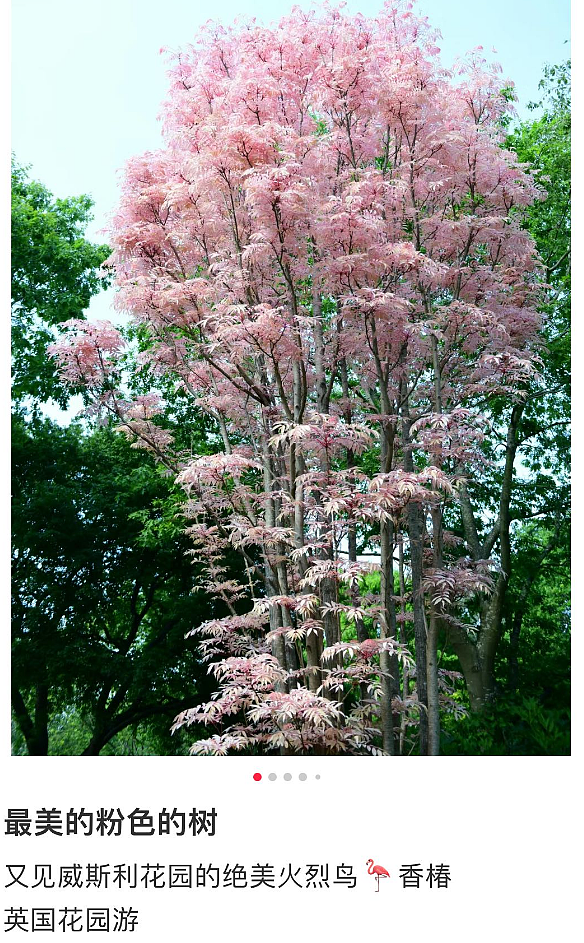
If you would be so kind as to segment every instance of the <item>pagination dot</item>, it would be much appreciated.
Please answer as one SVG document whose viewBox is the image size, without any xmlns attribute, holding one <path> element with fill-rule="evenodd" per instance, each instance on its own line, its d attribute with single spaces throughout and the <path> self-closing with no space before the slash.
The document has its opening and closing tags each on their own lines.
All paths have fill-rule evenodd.
<svg viewBox="0 0 584 943">
<path fill-rule="evenodd" d="M 298 780 L 305 781 L 307 778 L 307 774 L 303 773 L 300 773 L 298 778 L 300 779 Z"/>
<path fill-rule="evenodd" d="M 289 781 L 292 779 L 292 775 L 289 773 L 285 773 L 283 777 L 285 781 Z"/>
<path fill-rule="evenodd" d="M 277 775 L 275 773 L 271 773 L 267 776 L 270 781 L 274 781 L 277 779 Z"/>
<path fill-rule="evenodd" d="M 253 776 L 254 781 L 261 781 L 262 778 L 262 774 L 260 773 L 254 773 Z"/>
</svg>

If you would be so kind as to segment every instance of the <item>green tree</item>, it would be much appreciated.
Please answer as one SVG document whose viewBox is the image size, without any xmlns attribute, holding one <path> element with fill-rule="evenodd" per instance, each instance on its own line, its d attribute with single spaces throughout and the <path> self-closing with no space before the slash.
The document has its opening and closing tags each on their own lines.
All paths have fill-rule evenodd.
<svg viewBox="0 0 584 943">
<path fill-rule="evenodd" d="M 161 717 L 166 732 L 178 711 L 210 695 L 207 671 L 184 634 L 206 618 L 224 614 L 221 606 L 204 595 L 192 595 L 197 586 L 197 571 L 186 554 L 189 547 L 179 512 L 179 495 L 149 457 L 132 449 L 125 439 L 104 428 L 85 437 L 74 425 L 63 430 L 49 422 L 26 423 L 16 416 L 13 431 L 14 479 L 13 518 L 13 706 L 15 718 L 30 755 L 54 752 L 48 736 L 60 737 L 65 720 L 77 714 L 77 747 L 82 738 L 84 754 L 97 754 L 123 730 L 153 725 Z"/>
<path fill-rule="evenodd" d="M 516 433 L 517 448 L 521 463 L 513 490 L 511 543 L 514 561 L 503 613 L 505 643 L 501 651 L 501 682 L 505 673 L 510 694 L 520 689 L 544 698 L 551 685 L 559 696 L 555 706 L 568 707 L 569 636 L 570 374 L 571 230 L 570 61 L 545 68 L 540 85 L 541 99 L 529 106 L 538 116 L 519 125 L 506 141 L 524 162 L 528 162 L 539 175 L 547 191 L 547 198 L 530 206 L 525 224 L 534 237 L 545 268 L 547 286 L 540 383 L 527 398 Z M 532 665 L 520 686 L 519 662 Z M 559 671 L 563 676 L 563 683 L 553 674 Z M 526 633 L 521 647 L 521 633 Z"/>
<path fill-rule="evenodd" d="M 460 492 L 465 537 L 477 556 L 499 555 L 507 577 L 500 576 L 493 597 L 481 605 L 479 638 L 472 643 L 465 640 L 454 646 L 470 678 L 471 705 L 483 709 L 483 714 L 459 723 L 450 718 L 445 725 L 444 751 L 451 754 L 531 754 L 554 755 L 569 753 L 569 503 L 570 329 L 570 62 L 546 67 L 540 86 L 541 100 L 529 106 L 534 114 L 508 134 L 505 144 L 536 171 L 547 192 L 547 198 L 530 206 L 523 223 L 535 238 L 545 269 L 543 275 L 548 287 L 545 301 L 539 381 L 527 391 L 525 399 L 512 406 L 505 402 L 495 403 L 491 441 L 492 472 L 481 483 L 471 482 Z M 473 664 L 478 667 L 474 682 L 482 698 L 472 704 Z M 489 677 L 484 677 L 484 653 L 487 648 Z"/>
<path fill-rule="evenodd" d="M 203 594 L 195 595 L 198 574 L 186 554 L 189 548 L 180 513 L 180 494 L 147 454 L 136 451 L 109 427 L 87 432 L 87 424 L 60 428 L 42 417 L 40 405 L 52 397 L 65 408 L 71 392 L 63 386 L 45 349 L 64 320 L 83 317 L 92 296 L 107 284 L 98 269 L 110 253 L 107 246 L 94 245 L 84 237 L 93 204 L 88 196 L 56 199 L 42 184 L 29 179 L 27 169 L 12 161 L 13 457 L 13 651 L 12 668 L 13 744 L 16 753 L 171 753 L 180 748 L 181 737 L 170 739 L 171 720 L 181 709 L 210 694 L 208 673 L 184 635 L 190 628 L 224 610 Z M 189 421 L 184 447 L 209 450 L 204 421 Z M 131 385 L 140 384 L 140 365 L 130 358 L 126 368 Z M 181 411 L 180 395 L 170 413 Z"/>
<path fill-rule="evenodd" d="M 61 385 L 53 361 L 46 356 L 46 347 L 54 338 L 53 328 L 61 322 L 74 317 L 82 317 L 91 299 L 107 282 L 98 270 L 109 254 L 109 247 L 88 242 L 84 234 L 91 217 L 92 201 L 87 195 L 62 199 L 56 198 L 40 183 L 29 178 L 27 168 L 12 160 L 11 252 L 12 274 L 11 300 L 13 373 L 13 399 L 19 404 L 26 397 L 42 401 L 52 398 L 64 407 L 72 393 Z"/>
</svg>

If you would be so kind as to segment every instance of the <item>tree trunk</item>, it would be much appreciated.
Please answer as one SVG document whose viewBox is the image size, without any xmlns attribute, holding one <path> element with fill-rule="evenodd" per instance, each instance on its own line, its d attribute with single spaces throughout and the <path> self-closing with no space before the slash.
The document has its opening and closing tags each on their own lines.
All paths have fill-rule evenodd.
<svg viewBox="0 0 584 943">
<path fill-rule="evenodd" d="M 417 696 L 420 707 L 419 712 L 420 755 L 427 755 L 428 745 L 428 722 L 427 709 L 428 705 L 427 690 L 426 626 L 422 585 L 423 573 L 423 534 L 422 509 L 419 504 L 409 501 L 407 508 L 407 528 L 409 537 L 412 580 L 412 602 L 413 606 Z M 403 429 L 404 469 L 409 472 L 413 472 L 413 461 L 411 449 L 409 410 L 406 397 L 404 404 L 402 425 Z"/>
<path fill-rule="evenodd" d="M 518 443 L 517 438 L 517 431 L 524 408 L 524 403 L 514 405 L 507 434 L 506 455 L 499 509 L 500 533 L 500 555 L 502 572 L 499 576 L 487 610 L 486 619 L 479 634 L 478 645 L 483 681 L 485 703 L 492 701 L 495 696 L 495 660 L 501 633 L 501 628 L 505 597 L 511 574 L 512 564 L 510 533 L 510 508 L 513 480 L 513 472 Z"/>
<path fill-rule="evenodd" d="M 498 536 L 500 540 L 501 573 L 497 578 L 491 598 L 480 605 L 480 629 L 476 643 L 462 630 L 449 629 L 448 636 L 460 662 L 469 694 L 471 710 L 478 713 L 495 698 L 495 661 L 500 638 L 505 598 L 512 570 L 510 534 L 511 517 L 510 510 L 513 482 L 513 472 L 518 444 L 517 434 L 524 408 L 524 403 L 516 403 L 513 408 L 507 433 L 505 461 L 499 506 L 499 516 L 492 532 L 481 547 L 468 492 L 464 483 L 459 490 L 459 496 L 463 526 L 466 539 L 474 559 L 489 557 Z"/>
<path fill-rule="evenodd" d="M 25 739 L 29 756 L 48 756 L 49 739 L 48 734 L 48 712 L 49 708 L 48 689 L 47 684 L 37 684 L 36 689 L 34 719 L 30 716 L 21 693 L 16 686 L 12 685 L 12 706 L 16 720 Z"/>
<path fill-rule="evenodd" d="M 398 539 L 398 559 L 400 598 L 400 611 L 401 617 L 399 631 L 399 640 L 402 645 L 406 647 L 407 641 L 407 637 L 405 625 L 406 609 L 406 590 L 404 566 L 403 536 L 400 532 Z M 405 703 L 409 695 L 409 670 L 407 662 L 404 662 L 402 672 L 402 699 Z M 406 712 L 403 711 L 400 718 L 399 743 L 399 755 L 404 755 L 406 724 Z"/>
<path fill-rule="evenodd" d="M 392 622 L 395 627 L 395 611 L 393 579 L 393 529 L 387 521 L 382 521 L 380 534 L 381 538 L 381 605 L 385 615 L 381 623 L 381 638 L 389 638 L 392 634 Z M 383 748 L 388 755 L 394 755 L 395 751 L 392 706 L 392 701 L 395 691 L 395 685 L 399 680 L 392 676 L 395 668 L 388 652 L 381 652 L 380 659 L 382 696 L 381 707 L 382 718 Z"/>
<path fill-rule="evenodd" d="M 438 637 L 440 626 L 440 619 L 433 601 L 430 601 L 429 623 L 427 637 L 427 677 L 428 699 L 428 754 L 433 756 L 440 754 L 440 712 L 438 666 Z M 443 565 L 442 536 L 442 513 L 440 507 L 433 507 L 432 512 L 432 527 L 433 565 L 435 569 L 441 569 Z"/>
<path fill-rule="evenodd" d="M 435 756 L 440 755 L 440 724 L 439 701 L 438 668 L 437 643 L 438 637 L 438 619 L 434 610 L 430 611 L 427 641 L 427 688 L 428 710 L 428 755 Z"/>
</svg>

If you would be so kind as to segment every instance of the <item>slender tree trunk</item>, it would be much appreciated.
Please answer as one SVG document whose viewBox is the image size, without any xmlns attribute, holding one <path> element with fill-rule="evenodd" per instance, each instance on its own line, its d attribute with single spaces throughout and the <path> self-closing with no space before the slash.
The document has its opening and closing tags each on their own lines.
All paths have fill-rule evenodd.
<svg viewBox="0 0 584 943">
<path fill-rule="evenodd" d="M 420 755 L 427 755 L 428 739 L 428 724 L 427 709 L 428 705 L 427 684 L 427 648 L 426 627 L 422 586 L 423 572 L 423 540 L 422 511 L 419 505 L 410 502 L 407 513 L 410 548 L 410 557 L 412 576 L 412 598 L 414 621 L 415 656 L 416 666 L 416 685 L 418 701 L 420 705 Z"/>
<path fill-rule="evenodd" d="M 315 279 L 313 283 L 312 298 L 312 312 L 314 319 L 315 363 L 317 409 L 320 414 L 329 414 L 329 409 L 324 354 L 324 336 L 322 320 L 322 308 L 320 288 Z M 329 647 L 340 641 L 340 627 L 338 615 L 331 611 L 324 611 L 322 615 L 326 645 Z M 319 591 L 321 606 L 325 607 L 338 601 L 338 591 L 336 579 L 326 578 L 321 581 Z M 333 560 L 334 556 L 332 542 L 332 536 L 329 532 L 326 548 L 322 552 L 322 559 Z M 329 462 L 327 455 L 322 455 L 320 462 L 320 469 L 328 479 L 330 472 Z M 322 527 L 321 540 L 325 535 L 329 526 L 321 513 Z M 332 664 L 342 665 L 342 656 Z M 325 696 L 335 699 L 333 693 L 327 691 Z"/>
<path fill-rule="evenodd" d="M 293 672 L 299 671 L 300 663 L 295 643 L 288 639 L 284 639 L 285 643 L 285 652 L 286 664 L 288 671 Z M 277 571 L 280 588 L 283 595 L 289 596 L 289 587 L 287 569 L 285 563 L 281 561 L 277 565 Z M 290 610 L 286 607 L 282 605 L 281 610 L 282 625 L 288 630 L 293 628 Z M 293 681 L 293 686 L 297 687 L 298 681 Z M 280 548 L 280 555 L 283 556 L 284 550 Z"/>
<path fill-rule="evenodd" d="M 272 497 L 273 470 L 269 442 L 269 430 L 265 419 L 262 447 L 264 486 L 266 496 L 265 511 L 265 523 L 267 528 L 274 528 L 276 523 L 276 515 L 274 501 Z M 267 548 L 264 552 L 264 573 L 266 593 L 267 597 L 276 596 L 279 588 L 277 573 L 269 559 Z M 286 668 L 286 655 L 284 637 L 278 634 L 272 641 L 272 653 L 282 668 Z M 275 631 L 281 627 L 279 608 L 272 605 L 269 611 L 270 631 Z M 278 682 L 275 689 L 284 693 L 287 689 L 286 682 Z"/>
<path fill-rule="evenodd" d="M 422 510 L 419 504 L 409 501 L 407 508 L 407 526 L 409 537 L 412 580 L 412 603 L 413 607 L 417 696 L 420 707 L 419 725 L 420 747 L 420 755 L 427 755 L 428 743 L 427 650 L 426 625 L 422 585 L 423 575 L 423 533 Z M 403 461 L 405 471 L 413 472 L 413 461 L 411 449 L 409 409 L 406 396 L 404 400 L 402 426 L 404 456 Z"/>
<path fill-rule="evenodd" d="M 440 619 L 433 602 L 431 600 L 427 640 L 427 676 L 428 698 L 428 754 L 433 756 L 440 754 L 440 712 L 438 666 L 438 637 L 440 626 Z M 433 563 L 434 569 L 441 569 L 443 563 L 442 540 L 442 513 L 440 507 L 433 507 L 432 512 L 432 525 Z"/>
<path fill-rule="evenodd" d="M 427 633 L 427 666 L 428 726 L 428 755 L 440 755 L 440 714 L 438 664 L 438 639 L 440 620 L 434 604 L 431 599 Z M 442 512 L 440 506 L 432 507 L 432 533 L 433 569 L 440 570 L 443 564 L 442 539 Z M 437 414 L 442 414 L 442 401 L 441 374 L 437 338 L 431 335 L 434 379 L 434 409 Z M 437 468 L 442 466 L 440 454 L 433 454 L 432 459 Z"/>
<path fill-rule="evenodd" d="M 440 752 L 440 724 L 439 701 L 438 668 L 437 643 L 438 639 L 438 620 L 433 607 L 430 611 L 427 640 L 427 687 L 428 709 L 428 755 L 437 756 Z"/>
<path fill-rule="evenodd" d="M 388 521 L 382 521 L 380 530 L 381 578 L 381 605 L 385 615 L 381 622 L 381 638 L 395 637 L 395 610 L 393 578 L 393 527 Z M 383 749 L 390 755 L 394 755 L 395 751 L 392 704 L 392 700 L 396 693 L 396 684 L 399 685 L 399 676 L 395 677 L 395 664 L 397 658 L 391 658 L 388 652 L 381 652 L 380 658 L 382 698 L 381 703 L 383 741 Z"/>
<path fill-rule="evenodd" d="M 480 712 L 495 697 L 495 677 L 494 668 L 497 651 L 502 632 L 502 622 L 505 600 L 512 569 L 510 533 L 511 518 L 510 511 L 513 483 L 513 471 L 518 445 L 517 435 L 524 409 L 524 403 L 516 403 L 513 408 L 507 433 L 505 461 L 499 506 L 499 515 L 492 532 L 481 547 L 469 495 L 464 482 L 459 489 L 459 500 L 465 536 L 474 559 L 489 558 L 498 536 L 500 540 L 501 573 L 497 578 L 491 598 L 480 603 L 480 630 L 476 643 L 461 630 L 449 628 L 448 635 L 451 645 L 459 659 L 467 687 L 472 712 Z"/>
<path fill-rule="evenodd" d="M 310 629 L 305 639 L 306 659 L 308 671 L 307 677 L 308 689 L 314 694 L 322 682 L 322 675 L 320 667 L 320 659 L 322 651 L 322 634 L 320 630 Z M 295 546 L 298 550 L 304 546 L 304 514 L 303 491 L 301 480 L 296 477 L 296 468 L 293 476 L 294 484 L 294 524 Z M 306 574 L 307 566 L 304 557 L 299 557 L 299 570 L 302 577 Z M 295 467 L 297 463 L 296 450 L 294 445 L 291 450 L 291 461 Z"/>
<path fill-rule="evenodd" d="M 501 628 L 505 597 L 512 570 L 512 562 L 510 532 L 510 508 L 513 480 L 513 472 L 518 443 L 517 438 L 518 428 L 524 408 L 524 403 L 514 405 L 507 434 L 506 455 L 499 509 L 500 531 L 500 555 L 502 572 L 499 576 L 487 610 L 486 619 L 479 634 L 478 645 L 483 683 L 485 703 L 491 701 L 495 698 L 495 658 L 501 634 Z"/>
<path fill-rule="evenodd" d="M 343 358 L 340 363 L 340 373 L 343 395 L 347 405 L 343 411 L 343 416 L 346 423 L 352 423 L 352 413 L 349 404 L 350 393 L 348 380 L 347 359 Z M 354 518 L 350 517 L 347 530 L 348 558 L 350 563 L 357 563 L 357 532 Z M 364 622 L 361 618 L 355 618 L 355 624 L 357 639 L 361 643 L 369 637 Z M 351 600 L 354 607 L 358 608 L 360 604 L 360 596 L 356 580 L 351 583 Z M 347 468 L 353 470 L 356 466 L 355 454 L 352 449 L 347 449 Z M 366 686 L 362 686 L 362 700 L 366 699 Z"/>
<path fill-rule="evenodd" d="M 400 532 L 398 539 L 398 558 L 400 597 L 400 611 L 401 617 L 399 629 L 399 641 L 405 647 L 407 644 L 407 637 L 405 625 L 406 607 L 405 603 L 406 591 L 404 563 L 403 536 Z M 400 719 L 399 746 L 399 754 L 404 755 L 406 724 L 406 712 L 402 711 Z M 408 664 L 404 663 L 402 671 L 402 699 L 405 703 L 409 695 L 409 673 Z"/>
</svg>

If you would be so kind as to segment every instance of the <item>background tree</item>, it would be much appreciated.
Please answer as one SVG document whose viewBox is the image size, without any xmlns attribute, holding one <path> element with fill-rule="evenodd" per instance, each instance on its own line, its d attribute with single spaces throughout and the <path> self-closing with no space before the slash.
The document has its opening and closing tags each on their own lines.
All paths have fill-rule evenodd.
<svg viewBox="0 0 584 943">
<path fill-rule="evenodd" d="M 518 643 L 521 613 L 526 611 L 529 592 L 536 582 L 540 567 L 548 567 L 550 553 L 555 562 L 553 570 L 566 569 L 569 560 L 570 388 L 570 307 L 571 301 L 570 268 L 571 254 L 570 153 L 570 62 L 556 66 L 547 66 L 540 84 L 542 100 L 529 106 L 542 112 L 541 116 L 530 122 L 525 122 L 509 137 L 509 142 L 520 158 L 536 169 L 543 179 L 547 194 L 546 200 L 530 208 L 525 225 L 534 236 L 545 267 L 549 289 L 545 308 L 543 374 L 540 386 L 527 401 L 518 434 L 524 470 L 515 502 L 515 519 L 526 523 L 517 532 L 517 546 L 533 543 L 528 580 L 514 597 L 506 616 L 515 649 Z M 536 530 L 528 523 L 530 518 L 538 524 Z"/>
<path fill-rule="evenodd" d="M 11 250 L 12 280 L 11 301 L 12 323 L 13 399 L 18 404 L 27 396 L 39 402 L 52 398 L 64 406 L 70 394 L 59 381 L 53 364 L 46 354 L 46 347 L 54 338 L 54 327 L 69 317 L 82 317 L 91 299 L 107 282 L 98 270 L 108 255 L 107 246 L 93 244 L 85 239 L 85 230 L 91 218 L 92 201 L 87 195 L 57 200 L 41 183 L 28 178 L 28 169 L 12 159 Z"/>
<path fill-rule="evenodd" d="M 66 716 L 83 718 L 82 753 L 97 754 L 121 731 L 163 717 L 167 733 L 164 752 L 171 752 L 169 727 L 179 709 L 211 691 L 193 644 L 185 643 L 184 634 L 210 613 L 224 614 L 221 605 L 194 593 L 198 576 L 187 555 L 188 545 L 179 513 L 176 490 L 157 472 L 148 456 L 131 449 L 127 442 L 106 428 L 85 436 L 74 425 L 62 430 L 48 422 L 33 428 L 17 418 L 13 432 L 14 490 L 13 503 L 14 575 L 13 624 L 13 712 L 31 755 L 56 751 L 48 740 L 53 718 L 62 726 Z"/>
<path fill-rule="evenodd" d="M 205 668 L 182 636 L 207 613 L 223 611 L 210 600 L 192 595 L 197 585 L 197 573 L 188 559 L 175 488 L 154 469 L 151 457 L 134 450 L 107 428 L 91 431 L 88 421 L 62 428 L 42 417 L 42 406 L 50 397 L 65 407 L 71 392 L 61 382 L 45 349 L 64 317 L 81 315 L 93 294 L 106 284 L 97 270 L 107 255 L 107 247 L 93 245 L 83 237 L 92 205 L 89 196 L 57 200 L 40 184 L 29 180 L 25 170 L 13 162 L 13 257 L 12 290 L 14 388 L 13 439 L 13 632 L 12 701 L 15 720 L 15 750 L 38 755 L 50 752 L 98 753 L 107 748 L 172 752 L 169 726 L 179 707 L 209 691 Z M 201 423 L 181 423 L 181 431 L 191 446 L 205 452 L 205 429 Z M 141 379 L 135 363 L 128 364 L 137 384 Z M 133 730 L 133 740 L 120 737 Z"/>
<path fill-rule="evenodd" d="M 470 750 L 480 736 L 483 750 L 490 752 L 531 752 L 560 753 L 569 751 L 569 581 L 570 257 L 570 63 L 546 67 L 540 86 L 543 98 L 529 107 L 539 115 L 523 122 L 508 134 L 506 142 L 538 174 L 546 189 L 546 199 L 529 206 L 523 222 L 533 235 L 545 267 L 546 293 L 542 334 L 542 359 L 539 381 L 532 386 L 524 402 L 510 410 L 506 402 L 493 403 L 492 457 L 495 461 L 493 475 L 467 485 L 479 507 L 480 540 L 492 541 L 495 548 L 503 537 L 511 551 L 510 578 L 505 583 L 505 596 L 497 614 L 495 649 L 488 685 L 495 701 L 482 721 L 465 722 L 457 733 L 454 752 L 464 749 L 464 727 L 469 728 Z M 498 499 L 505 476 L 508 483 L 508 512 L 504 536 L 500 534 Z M 467 518 L 467 533 L 472 533 L 472 521 Z"/>
<path fill-rule="evenodd" d="M 523 216 L 523 225 L 534 237 L 544 265 L 544 278 L 548 285 L 544 309 L 540 374 L 522 399 L 510 405 L 506 399 L 492 401 L 490 411 L 495 428 L 490 455 L 495 464 L 494 475 L 471 480 L 459 491 L 464 535 L 476 559 L 498 552 L 503 566 L 492 596 L 480 606 L 480 633 L 473 639 L 458 632 L 452 641 L 465 669 L 473 706 L 480 709 L 497 696 L 496 663 L 499 644 L 506 630 L 518 638 L 519 615 L 515 620 L 512 611 L 520 598 L 525 606 L 527 587 L 511 596 L 507 592 L 512 586 L 518 521 L 539 520 L 550 541 L 547 552 L 532 559 L 533 566 L 540 567 L 555 544 L 567 541 L 567 520 L 569 501 L 569 413 L 570 203 L 570 63 L 546 69 L 540 86 L 544 98 L 531 109 L 544 109 L 541 117 L 523 123 L 507 137 L 506 145 L 516 152 L 520 160 L 530 165 L 546 188 L 546 200 L 534 202 Z"/>
</svg>

